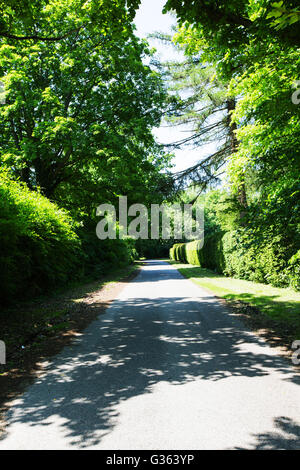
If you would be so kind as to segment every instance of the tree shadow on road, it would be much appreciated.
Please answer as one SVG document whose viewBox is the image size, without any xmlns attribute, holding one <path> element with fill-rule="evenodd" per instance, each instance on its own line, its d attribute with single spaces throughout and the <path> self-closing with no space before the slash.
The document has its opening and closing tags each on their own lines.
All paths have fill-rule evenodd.
<svg viewBox="0 0 300 470">
<path fill-rule="evenodd" d="M 152 392 L 154 386 L 162 381 L 176 385 L 180 385 L 199 379 L 217 381 L 230 376 L 261 377 L 276 371 L 281 373 L 284 380 L 299 384 L 299 378 L 293 373 L 289 363 L 275 354 L 271 356 L 265 349 L 266 345 L 248 331 L 213 298 L 201 298 L 201 306 L 196 298 L 168 297 L 151 300 L 144 298 L 114 301 L 107 314 L 90 325 L 82 335 L 56 357 L 44 376 L 40 378 L 10 411 L 8 418 L 10 423 L 26 423 L 31 426 L 49 426 L 54 415 L 62 418 L 65 437 L 77 448 L 86 448 L 98 444 L 104 436 L 112 431 L 118 420 L 117 406 L 125 400 Z M 263 435 L 258 446 L 263 445 L 264 441 L 272 439 L 275 448 L 277 439 Z M 249 343 L 253 346 L 246 351 L 242 347 Z M 288 441 L 290 446 L 296 444 L 296 440 Z M 138 291 L 138 277 L 134 282 Z M 95 303 L 91 308 L 98 308 Z M 296 431 L 299 438 L 299 427 Z"/>
<path fill-rule="evenodd" d="M 300 426 L 292 420 L 286 417 L 279 417 L 274 420 L 275 431 L 258 434 L 253 436 L 255 440 L 254 444 L 252 446 L 252 450 L 299 450 Z M 246 450 L 245 448 L 237 447 L 236 446 L 235 450 Z"/>
</svg>

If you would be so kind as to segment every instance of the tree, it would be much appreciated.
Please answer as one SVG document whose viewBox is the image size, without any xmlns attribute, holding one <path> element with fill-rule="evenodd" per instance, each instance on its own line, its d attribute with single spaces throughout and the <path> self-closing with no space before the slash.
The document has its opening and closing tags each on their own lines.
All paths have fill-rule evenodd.
<svg viewBox="0 0 300 470">
<path fill-rule="evenodd" d="M 297 49 L 284 47 L 280 44 L 275 43 L 270 45 L 264 59 L 248 68 L 247 72 L 234 79 L 231 84 L 231 89 L 240 97 L 233 118 L 237 126 L 237 136 L 240 142 L 238 151 L 231 159 L 228 170 L 233 190 L 239 186 L 242 174 L 255 174 L 257 198 L 250 211 L 249 223 L 260 233 L 268 233 L 271 237 L 280 239 L 280 243 L 292 254 L 295 250 L 300 248 L 299 233 L 299 189 L 300 155 L 298 142 L 300 138 L 300 107 L 292 102 L 293 85 L 297 79 L 300 62 Z M 253 43 L 251 50 L 251 56 L 259 46 Z"/>
<path fill-rule="evenodd" d="M 99 1 L 91 0 L 88 5 L 86 1 L 62 0 L 58 2 L 54 0 L 0 0 L 0 37 L 16 41 L 24 41 L 28 40 L 39 41 L 54 42 L 61 41 L 69 36 L 76 35 L 76 33 L 94 23 L 103 21 L 103 16 L 100 11 L 106 11 L 106 19 L 110 18 L 111 27 L 119 19 L 116 14 L 116 7 L 125 11 L 126 2 L 122 0 L 112 0 L 114 1 L 102 0 Z M 128 8 L 131 20 L 134 15 L 134 2 L 130 2 L 133 4 Z M 52 18 L 52 22 L 49 25 L 49 14 Z M 69 21 L 66 23 L 66 15 Z"/>
<path fill-rule="evenodd" d="M 160 123 L 161 109 L 165 94 L 159 75 L 142 63 L 142 56 L 149 53 L 146 45 L 134 36 L 130 17 L 123 6 L 123 1 L 80 3 L 79 10 L 72 11 L 72 2 L 47 3 L 46 15 L 40 19 L 44 32 L 56 31 L 64 17 L 63 25 L 66 31 L 83 22 L 85 27 L 57 42 L 38 41 L 20 41 L 13 43 L 3 38 L 0 50 L 2 80 L 6 90 L 6 102 L 1 107 L 1 130 L 0 147 L 2 164 L 10 166 L 15 174 L 33 188 L 39 186 L 45 195 L 55 199 L 69 189 L 70 193 L 85 193 L 83 186 L 90 188 L 94 186 L 93 193 L 101 185 L 103 194 L 129 191 L 137 174 L 144 185 L 147 172 L 154 174 L 164 165 L 164 157 L 160 148 L 156 145 L 151 132 L 152 127 Z M 92 21 L 86 22 L 88 16 Z"/>
<path fill-rule="evenodd" d="M 168 62 L 159 66 L 164 71 L 168 86 L 170 104 L 165 117 L 170 126 L 188 126 L 187 132 L 192 135 L 167 145 L 172 148 L 181 148 L 187 146 L 198 148 L 213 143 L 214 149 L 194 165 L 176 174 L 176 179 L 180 189 L 191 182 L 197 186 L 200 193 L 208 187 L 220 181 L 220 176 L 224 173 L 226 163 L 232 154 L 238 151 L 238 143 L 236 135 L 236 123 L 232 121 L 231 117 L 236 105 L 236 98 L 228 93 L 228 82 L 218 77 L 215 65 L 207 61 L 203 56 L 203 41 L 198 42 L 198 37 L 191 36 L 186 28 L 181 28 L 175 35 L 173 39 L 178 48 L 185 52 L 185 60 L 177 62 Z M 242 209 L 242 216 L 247 206 L 246 187 L 241 185 L 238 195 L 239 202 Z M 155 38 L 170 42 L 171 38 L 157 34 Z"/>
<path fill-rule="evenodd" d="M 293 40 L 293 33 L 298 26 L 295 20 L 295 2 L 275 3 L 258 1 L 254 2 L 243 2 L 240 12 L 244 11 L 243 15 L 251 19 L 252 25 L 242 27 L 239 34 L 233 24 L 232 31 L 225 38 L 228 14 L 238 11 L 233 2 L 215 4 L 215 8 L 221 8 L 224 13 L 224 25 L 217 15 L 214 21 L 213 9 L 193 10 L 194 2 L 184 9 L 180 10 L 179 15 L 182 21 L 187 20 L 189 14 L 192 25 L 186 24 L 181 27 L 179 36 L 188 46 L 188 53 L 193 54 L 198 50 L 202 50 L 202 59 L 216 64 L 217 78 L 229 81 L 228 96 L 233 96 L 236 101 L 231 120 L 236 151 L 232 153 L 228 161 L 227 170 L 233 194 L 240 194 L 242 188 L 246 186 L 250 180 L 255 181 L 254 193 L 250 195 L 247 223 L 249 231 L 244 234 L 256 245 L 272 246 L 272 251 L 287 268 L 290 259 L 300 249 L 299 232 L 299 152 L 300 108 L 292 101 L 293 87 L 298 79 L 299 63 L 299 50 L 297 39 Z M 285 18 L 292 10 L 293 14 L 291 25 L 286 25 Z M 274 18 L 283 19 L 283 22 L 273 23 Z M 270 14 L 270 10 L 278 11 L 276 15 Z M 284 12 L 280 11 L 284 5 L 288 9 Z"/>
<path fill-rule="evenodd" d="M 202 2 L 192 2 L 184 8 L 179 1 L 180 7 L 177 11 L 181 20 L 191 20 L 180 28 L 177 40 L 186 45 L 187 51 L 191 56 L 201 49 L 201 58 L 203 63 L 211 61 L 216 67 L 217 77 L 230 83 L 227 95 L 235 98 L 237 106 L 232 115 L 232 143 L 236 150 L 230 159 L 229 171 L 233 189 L 240 193 L 245 184 L 247 174 L 255 171 L 262 184 L 278 180 L 278 164 L 285 173 L 289 167 L 294 175 L 298 172 L 298 150 L 294 139 L 298 140 L 299 108 L 292 103 L 293 84 L 297 81 L 297 70 L 299 66 L 299 53 L 293 42 L 283 39 L 274 29 L 274 25 L 268 26 L 273 16 L 268 10 L 280 10 L 276 17 L 280 18 L 293 10 L 292 24 L 285 28 L 288 37 L 296 24 L 293 2 L 277 3 L 248 1 L 242 4 L 240 11 L 248 12 L 248 16 L 258 29 L 259 21 L 263 30 L 259 31 L 254 28 L 252 32 L 246 28 L 247 33 L 244 38 L 236 36 L 234 41 L 224 37 L 226 28 L 219 17 L 213 18 L 213 7 L 222 10 L 225 20 L 227 14 L 237 11 L 234 2 L 216 3 L 209 12 L 208 7 L 211 2 L 206 2 L 207 7 L 199 8 Z M 283 11 L 283 6 L 290 10 Z"/>
<path fill-rule="evenodd" d="M 196 148 L 202 147 L 210 143 L 215 143 L 215 151 L 207 156 L 191 167 L 176 174 L 176 179 L 181 186 L 192 180 L 203 188 L 217 180 L 231 148 L 230 139 L 230 127 L 228 118 L 229 106 L 229 101 L 226 96 L 226 89 L 221 81 L 216 79 L 214 67 L 210 64 L 203 64 L 197 55 L 187 56 L 185 62 L 169 62 L 161 65 L 165 70 L 165 74 L 169 84 L 168 88 L 170 105 L 165 116 L 166 121 L 170 127 L 177 126 L 184 126 L 189 136 L 166 146 L 173 148 L 183 148 L 189 146 Z"/>
<path fill-rule="evenodd" d="M 224 47 L 235 47 L 248 44 L 254 38 L 257 40 L 264 39 L 268 36 L 273 37 L 291 46 L 300 46 L 299 27 L 296 21 L 290 22 L 288 30 L 275 29 L 271 15 L 274 14 L 274 4 L 276 10 L 276 3 L 272 0 L 260 0 L 256 1 L 248 0 L 222 0 L 217 2 L 214 0 L 190 0 L 187 6 L 187 2 L 183 0 L 168 0 L 165 5 L 164 11 L 174 10 L 181 23 L 187 22 L 189 24 L 201 29 L 203 36 L 224 50 Z M 287 10 L 291 10 L 295 14 L 299 5 L 297 0 L 289 0 L 284 3 Z"/>
</svg>

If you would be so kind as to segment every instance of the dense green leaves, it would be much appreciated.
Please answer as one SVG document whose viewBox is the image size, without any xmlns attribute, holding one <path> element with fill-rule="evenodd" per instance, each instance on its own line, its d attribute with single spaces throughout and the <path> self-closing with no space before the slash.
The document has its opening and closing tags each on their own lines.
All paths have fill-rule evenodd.
<svg viewBox="0 0 300 470">
<path fill-rule="evenodd" d="M 6 298 L 10 294 L 20 295 L 22 289 L 33 295 L 69 281 L 71 271 L 79 277 L 83 274 L 102 274 L 105 269 L 131 262 L 137 254 L 132 240 L 98 240 L 96 236 L 96 207 L 102 203 L 117 203 L 119 195 L 126 195 L 129 203 L 161 202 L 172 191 L 172 180 L 166 173 L 170 158 L 154 140 L 152 128 L 159 125 L 166 94 L 161 76 L 144 63 L 144 58 L 150 54 L 147 44 L 134 35 L 132 23 L 134 9 L 126 9 L 125 0 L 45 0 L 41 2 L 14 1 L 0 2 L 0 80 L 5 86 L 5 100 L 0 105 L 0 166 L 10 170 L 11 178 L 24 182 L 15 184 L 26 203 L 13 222 L 10 199 L 16 197 L 6 192 L 3 198 L 0 233 L 4 244 L 2 253 L 6 279 Z M 23 221 L 27 245 L 22 254 L 20 245 L 23 234 L 19 227 Z M 69 215 L 54 212 L 59 207 L 69 210 Z M 8 224 L 11 241 L 5 232 L 4 223 Z M 57 233 L 61 223 L 66 231 Z M 39 206 L 48 207 L 52 215 Z M 53 206 L 45 196 L 58 205 Z M 35 219 L 30 212 L 36 212 Z M 38 208 L 34 203 L 35 194 Z"/>
<path fill-rule="evenodd" d="M 231 48 L 235 48 L 242 44 L 244 46 L 252 39 L 260 40 L 270 36 L 292 46 L 300 46 L 299 31 L 299 16 L 296 17 L 299 5 L 297 0 L 289 0 L 282 2 L 284 11 L 283 16 L 273 0 L 222 0 L 217 2 L 214 0 L 189 0 L 188 5 L 185 0 L 167 0 L 165 7 L 166 11 L 174 9 L 181 23 L 186 22 L 197 27 L 205 38 L 222 50 L 227 47 Z M 285 31 L 274 29 L 273 14 L 282 18 L 282 22 L 291 15 L 292 20 L 288 22 L 289 26 Z"/>
<path fill-rule="evenodd" d="M 29 190 L 24 183 L 17 182 L 6 172 L 1 171 L 0 176 L 0 242 L 1 246 L 0 259 L 1 270 L 0 275 L 0 304 L 9 303 L 18 299 L 23 300 L 40 294 L 49 293 L 55 288 L 72 283 L 90 275 L 101 276 L 107 271 L 131 263 L 137 256 L 134 240 L 106 240 L 100 243 L 94 232 L 95 225 L 93 220 L 91 226 L 82 226 L 73 220 L 67 212 L 51 202 L 38 191 Z"/>
<path fill-rule="evenodd" d="M 299 254 L 300 243 L 299 190 L 300 158 L 299 150 L 300 126 L 300 108 L 295 90 L 299 77 L 299 6 L 297 1 L 281 1 L 255 0 L 216 2 L 208 0 L 185 2 L 178 0 L 168 0 L 167 9 L 174 8 L 182 24 L 173 39 L 183 47 L 191 60 L 203 67 L 214 64 L 217 79 L 226 87 L 227 97 L 233 97 L 236 103 L 231 114 L 231 128 L 235 136 L 234 150 L 228 155 L 226 168 L 228 191 L 220 193 L 210 193 L 207 198 L 206 225 L 206 247 L 204 251 L 204 265 L 233 276 L 281 285 L 299 286 Z M 243 192 L 245 203 L 241 212 L 236 204 Z M 218 261 L 213 253 L 222 253 Z M 218 243 L 222 236 L 222 248 Z M 204 127 L 200 122 L 200 131 Z"/>
<path fill-rule="evenodd" d="M 71 36 L 75 36 L 80 31 L 84 29 L 89 30 L 92 24 L 100 23 L 103 31 L 116 28 L 121 31 L 123 20 L 128 17 L 132 19 L 134 15 L 134 9 L 136 2 L 132 1 L 130 7 L 127 12 L 125 0 L 92 0 L 88 1 L 82 0 L 0 0 L 0 11 L 1 15 L 0 24 L 0 36 L 15 41 L 22 41 L 26 40 L 54 42 L 60 41 Z"/>
<path fill-rule="evenodd" d="M 140 0 L 65 0 L 21 1 L 0 1 L 0 81 L 5 87 L 5 101 L 1 92 L 0 117 L 0 164 L 6 171 L 1 174 L 1 205 L 0 232 L 5 279 L 2 283 L 6 293 L 20 293 L 23 287 L 34 294 L 67 280 L 71 271 L 101 273 L 104 269 L 119 262 L 130 262 L 136 256 L 135 245 L 131 240 L 98 242 L 95 234 L 97 206 L 104 202 L 117 204 L 119 195 L 127 195 L 129 204 L 136 202 L 147 204 L 171 200 L 174 192 L 174 180 L 168 171 L 171 158 L 154 140 L 151 128 L 159 126 L 164 109 L 169 123 L 193 125 L 194 134 L 184 142 L 176 142 L 175 147 L 190 143 L 199 147 L 213 140 L 217 150 L 175 178 L 195 185 L 193 200 L 226 172 L 227 189 L 206 194 L 206 244 L 203 252 L 194 244 L 176 246 L 178 256 L 234 276 L 282 285 L 299 286 L 300 221 L 299 216 L 299 171 L 300 106 L 294 98 L 299 71 L 299 14 L 297 1 L 247 0 L 197 1 L 167 0 L 165 10 L 174 9 L 179 19 L 179 27 L 173 41 L 184 50 L 187 58 L 183 65 L 168 64 L 167 82 L 163 82 L 162 75 L 145 64 L 144 58 L 151 55 L 146 42 L 135 37 L 132 21 Z M 167 245 L 139 244 L 143 253 L 164 251 Z M 190 198 L 190 190 L 181 199 Z"/>
<path fill-rule="evenodd" d="M 3 44 L 0 50 L 2 78 L 6 91 L 6 104 L 1 107 L 1 139 L 0 143 L 3 163 L 14 167 L 16 173 L 32 187 L 40 186 L 46 195 L 53 197 L 58 186 L 66 181 L 78 184 L 84 173 L 92 169 L 98 173 L 98 184 L 109 179 L 113 186 L 121 186 L 111 179 L 114 173 L 121 174 L 120 167 L 138 167 L 153 152 L 157 152 L 150 128 L 160 122 L 160 105 L 164 96 L 158 76 L 142 63 L 141 56 L 148 51 L 133 35 L 128 23 L 115 30 L 92 24 L 77 33 L 76 38 L 68 38 L 58 43 L 30 42 L 13 45 Z M 123 176 L 126 185 L 126 171 Z"/>
<path fill-rule="evenodd" d="M 50 290 L 54 287 L 80 277 L 82 273 L 81 265 L 84 258 L 81 248 L 81 243 L 75 231 L 76 225 L 69 215 L 38 192 L 30 191 L 25 185 L 15 181 L 6 173 L 0 172 L 0 235 L 1 251 L 0 256 L 1 274 L 1 302 L 7 302 L 17 298 L 21 295 L 26 297 Z"/>
</svg>

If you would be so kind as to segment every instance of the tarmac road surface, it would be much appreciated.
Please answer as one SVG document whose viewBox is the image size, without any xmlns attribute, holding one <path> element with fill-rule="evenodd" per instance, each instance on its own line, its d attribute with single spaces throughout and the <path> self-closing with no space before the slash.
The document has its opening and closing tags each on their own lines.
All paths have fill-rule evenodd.
<svg viewBox="0 0 300 470">
<path fill-rule="evenodd" d="M 202 449 L 300 449 L 300 375 L 288 360 L 280 357 L 277 350 L 271 348 L 247 329 L 220 301 L 185 278 L 173 267 L 163 261 L 148 261 L 134 280 L 128 283 L 109 308 L 78 337 L 48 364 L 43 375 L 36 380 L 19 399 L 15 400 L 7 415 L 6 433 L 0 442 L 0 449 L 105 449 L 110 450 L 133 449 L 189 450 Z"/>
</svg>

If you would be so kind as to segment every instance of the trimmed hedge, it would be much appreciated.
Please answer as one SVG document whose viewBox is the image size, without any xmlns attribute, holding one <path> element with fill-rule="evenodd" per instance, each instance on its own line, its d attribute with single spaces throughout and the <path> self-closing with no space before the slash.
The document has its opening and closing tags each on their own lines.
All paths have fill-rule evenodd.
<svg viewBox="0 0 300 470">
<path fill-rule="evenodd" d="M 222 274 L 232 277 L 258 282 L 271 284 L 280 287 L 285 287 L 289 286 L 294 288 L 300 290 L 300 250 L 288 260 L 286 258 L 286 249 L 280 241 L 281 240 L 274 239 L 268 242 L 258 243 L 253 234 L 245 229 L 241 229 L 223 234 L 220 232 L 209 235 L 205 237 L 203 249 L 199 249 L 199 242 L 196 241 L 188 243 L 177 244 L 172 247 L 170 251 L 170 259 L 180 262 L 201 266 Z"/>
<path fill-rule="evenodd" d="M 184 243 L 176 243 L 178 244 L 174 244 L 172 248 L 170 250 L 170 258 L 176 261 L 180 261 L 185 263 L 187 262 L 186 257 L 186 248 Z"/>
<path fill-rule="evenodd" d="M 201 242 L 197 240 L 191 242 L 174 244 L 174 246 L 169 250 L 170 259 L 180 262 L 185 263 L 201 266 L 209 267 L 212 269 L 216 269 L 218 257 L 215 251 L 216 245 L 215 241 L 213 237 L 206 237 L 205 242 L 205 251 L 201 247 Z"/>
<path fill-rule="evenodd" d="M 290 286 L 291 280 L 287 270 L 288 265 L 285 259 L 285 248 L 275 240 L 265 243 L 258 244 L 254 238 L 247 236 L 247 231 L 241 231 L 227 232 L 222 238 L 224 258 L 225 262 L 224 273 L 229 276 L 245 279 L 257 282 L 268 283 L 277 286 Z"/>
</svg>

